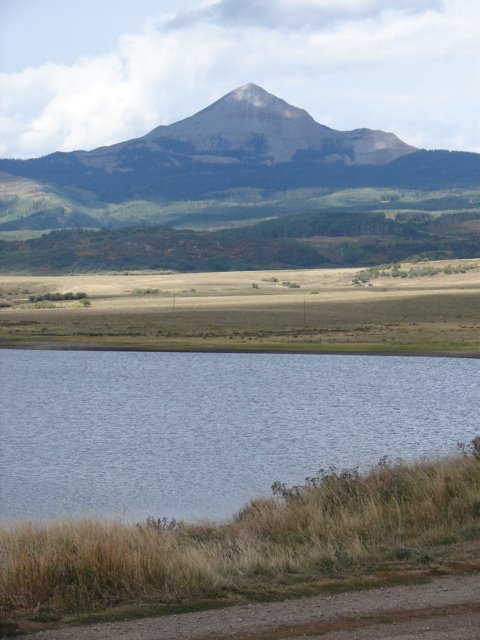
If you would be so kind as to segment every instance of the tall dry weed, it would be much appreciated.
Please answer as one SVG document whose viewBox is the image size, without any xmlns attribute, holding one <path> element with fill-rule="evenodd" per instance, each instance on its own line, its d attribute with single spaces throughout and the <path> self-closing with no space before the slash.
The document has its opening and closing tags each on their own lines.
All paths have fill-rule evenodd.
<svg viewBox="0 0 480 640">
<path fill-rule="evenodd" d="M 373 558 L 389 558 L 399 547 L 429 544 L 447 537 L 453 541 L 460 530 L 472 538 L 480 537 L 480 459 L 469 451 L 454 458 L 414 463 L 384 463 L 367 473 L 327 471 L 295 488 L 275 483 L 275 497 L 252 501 L 228 523 L 220 525 L 189 525 L 150 519 L 139 525 L 87 520 L 45 524 L 21 524 L 0 529 L 0 606 L 3 612 L 43 610 L 89 610 L 132 601 L 170 601 L 216 595 L 224 590 L 240 590 L 259 578 L 275 580 L 289 572 L 317 575 Z"/>
</svg>

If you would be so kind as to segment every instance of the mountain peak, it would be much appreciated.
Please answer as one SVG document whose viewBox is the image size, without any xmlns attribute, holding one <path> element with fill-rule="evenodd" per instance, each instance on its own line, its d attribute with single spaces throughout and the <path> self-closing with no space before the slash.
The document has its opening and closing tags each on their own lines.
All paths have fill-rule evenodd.
<svg viewBox="0 0 480 640">
<path fill-rule="evenodd" d="M 270 93 L 261 87 L 253 83 L 248 83 L 237 88 L 227 94 L 205 109 L 201 113 L 214 109 L 229 107 L 237 113 L 242 113 L 251 117 L 254 114 L 258 115 L 259 110 L 267 112 L 270 118 L 282 118 L 298 120 L 307 120 L 313 123 L 313 118 L 303 109 L 290 105 L 284 100 Z"/>
<path fill-rule="evenodd" d="M 258 85 L 254 83 L 248 83 L 238 87 L 229 93 L 234 94 L 238 94 L 238 96 L 241 96 L 249 94 L 256 95 L 271 95 L 264 89 Z"/>
<path fill-rule="evenodd" d="M 267 106 L 273 102 L 279 101 L 284 102 L 272 94 L 271 94 L 261 87 L 253 83 L 248 83 L 237 88 L 222 98 L 225 99 L 231 98 L 240 102 L 247 102 L 258 107 L 263 107 Z"/>
<path fill-rule="evenodd" d="M 159 127 L 146 136 L 150 141 L 166 137 L 176 137 L 193 143 L 197 149 L 211 150 L 247 148 L 253 138 L 259 140 L 258 135 L 265 141 L 264 149 L 267 156 L 275 160 L 290 160 L 298 148 L 308 147 L 308 141 L 315 135 L 329 129 L 317 123 L 305 110 L 291 105 L 253 83 L 248 83 L 233 90 L 199 112 L 190 117 L 166 127 Z"/>
<path fill-rule="evenodd" d="M 379 131 L 359 130 L 348 132 L 337 131 L 316 122 L 305 110 L 292 105 L 252 82 L 238 87 L 195 114 L 171 125 L 158 127 L 133 143 L 149 145 L 152 150 L 170 153 L 173 140 L 184 149 L 188 149 L 197 160 L 211 164 L 239 162 L 246 157 L 263 163 L 287 162 L 293 159 L 299 151 L 312 151 L 322 163 L 341 162 L 347 164 L 383 164 L 414 150 L 393 135 Z M 108 148 L 95 154 L 101 156 L 109 153 Z"/>
</svg>

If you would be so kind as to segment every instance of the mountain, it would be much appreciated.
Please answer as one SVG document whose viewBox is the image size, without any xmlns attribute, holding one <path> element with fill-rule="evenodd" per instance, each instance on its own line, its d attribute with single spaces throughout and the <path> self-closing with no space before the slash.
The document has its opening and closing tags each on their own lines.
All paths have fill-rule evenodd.
<svg viewBox="0 0 480 640">
<path fill-rule="evenodd" d="M 292 213 L 306 213 L 321 205 L 320 201 L 325 195 L 342 190 L 373 188 L 369 209 L 392 210 L 389 192 L 395 191 L 395 204 L 401 209 L 408 207 L 409 196 L 402 202 L 405 190 L 455 190 L 452 197 L 460 201 L 464 210 L 476 205 L 477 194 L 470 191 L 480 189 L 480 153 L 417 150 L 390 133 L 361 128 L 350 131 L 337 131 L 316 122 L 305 110 L 291 105 L 254 84 L 248 84 L 232 91 L 196 114 L 167 126 L 159 126 L 142 137 L 89 151 L 58 152 L 39 158 L 24 160 L 0 159 L 0 233 L 58 228 L 139 226 L 164 224 L 200 228 L 235 225 Z M 357 203 L 350 199 L 349 207 Z"/>
<path fill-rule="evenodd" d="M 167 126 L 159 126 L 143 137 L 88 151 L 58 152 L 42 157 L 22 161 L 0 159 L 0 171 L 70 189 L 80 189 L 103 202 L 118 202 L 135 199 L 170 199 L 195 198 L 236 188 L 254 187 L 271 189 L 302 186 L 293 171 L 290 180 L 285 181 L 285 169 L 300 168 L 308 184 L 335 182 L 335 176 L 348 168 L 381 166 L 415 152 L 415 148 L 404 143 L 393 134 L 365 129 L 341 132 L 318 123 L 304 110 L 291 105 L 254 84 L 248 84 L 234 90 L 193 116 Z M 304 171 L 305 164 L 314 169 L 315 177 Z"/>
<path fill-rule="evenodd" d="M 76 152 L 75 157 L 88 166 L 100 166 L 113 171 L 120 169 L 119 159 L 126 153 L 134 154 L 143 149 L 162 154 L 171 154 L 170 162 L 175 162 L 176 151 L 204 163 L 212 164 L 239 163 L 242 158 L 249 157 L 267 164 L 292 161 L 298 151 L 313 150 L 321 153 L 325 162 L 342 162 L 346 164 L 384 164 L 416 150 L 390 133 L 365 129 L 343 132 L 334 130 L 318 123 L 304 110 L 291 105 L 254 84 L 248 84 L 234 90 L 193 116 L 167 126 L 160 126 L 141 138 L 87 152 Z"/>
<path fill-rule="evenodd" d="M 393 134 L 365 129 L 343 132 L 332 129 L 318 123 L 304 110 L 291 105 L 254 84 L 247 84 L 231 92 L 210 106 L 191 117 L 166 127 L 159 127 L 143 138 L 148 143 L 161 143 L 165 137 L 179 139 L 191 144 L 196 151 L 208 154 L 226 151 L 242 151 L 253 153 L 266 162 L 290 162 L 300 150 L 314 150 L 322 153 L 326 162 L 342 161 L 348 164 L 382 164 L 412 152 L 416 149 L 404 143 Z"/>
</svg>

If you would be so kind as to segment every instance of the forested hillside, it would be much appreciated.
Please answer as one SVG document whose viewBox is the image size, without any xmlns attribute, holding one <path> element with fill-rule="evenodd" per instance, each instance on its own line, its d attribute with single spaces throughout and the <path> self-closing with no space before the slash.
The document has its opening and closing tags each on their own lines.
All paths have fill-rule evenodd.
<svg viewBox="0 0 480 640">
<path fill-rule="evenodd" d="M 0 268 L 5 271 L 31 271 L 52 272 L 135 269 L 171 269 L 181 271 L 203 271 L 300 267 L 359 266 L 391 262 L 411 257 L 448 258 L 467 258 L 480 256 L 480 212 L 466 212 L 429 218 L 400 214 L 394 219 L 386 217 L 384 213 L 339 211 L 335 213 L 321 212 L 285 217 L 238 229 L 215 232 L 199 232 L 158 227 L 92 230 L 73 229 L 53 232 L 36 239 L 0 243 Z"/>
<path fill-rule="evenodd" d="M 118 153 L 116 171 L 84 164 L 72 153 L 55 153 L 42 158 L 26 160 L 0 160 L 0 170 L 16 175 L 63 187 L 80 189 L 93 195 L 103 202 L 122 202 L 127 200 L 160 198 L 177 200 L 194 199 L 245 187 L 272 190 L 327 187 L 332 190 L 361 187 L 390 187 L 431 190 L 438 189 L 479 187 L 480 181 L 480 154 L 443 151 L 418 151 L 383 165 L 348 165 L 341 163 L 326 164 L 320 154 L 313 151 L 299 151 L 292 161 L 269 165 L 258 162 L 253 158 L 230 151 L 229 157 L 239 162 L 207 164 L 192 156 L 178 153 L 174 155 L 156 152 L 146 148 L 140 148 L 134 153 Z"/>
</svg>

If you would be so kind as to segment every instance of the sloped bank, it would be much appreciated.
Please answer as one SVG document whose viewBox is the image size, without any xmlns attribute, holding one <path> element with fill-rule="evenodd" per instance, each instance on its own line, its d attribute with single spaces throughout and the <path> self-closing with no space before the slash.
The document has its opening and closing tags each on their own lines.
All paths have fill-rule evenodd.
<svg viewBox="0 0 480 640">
<path fill-rule="evenodd" d="M 0 532 L 0 605 L 3 616 L 44 615 L 90 612 L 126 604 L 191 602 L 215 598 L 219 603 L 245 599 L 266 599 L 287 594 L 318 591 L 325 582 L 341 575 L 350 580 L 385 572 L 423 571 L 477 558 L 480 544 L 480 438 L 476 439 L 455 457 L 412 463 L 382 461 L 368 472 L 326 470 L 297 487 L 288 487 L 279 481 L 272 484 L 273 498 L 252 501 L 230 521 L 224 524 L 191 524 L 154 518 L 138 524 L 87 520 L 4 526 Z"/>
</svg>

